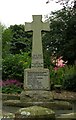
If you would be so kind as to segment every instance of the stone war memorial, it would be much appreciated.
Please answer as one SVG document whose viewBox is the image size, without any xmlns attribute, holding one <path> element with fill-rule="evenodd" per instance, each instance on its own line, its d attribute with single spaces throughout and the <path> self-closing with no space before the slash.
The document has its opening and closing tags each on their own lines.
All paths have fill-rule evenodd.
<svg viewBox="0 0 76 120">
<path fill-rule="evenodd" d="M 32 90 L 30 89 L 35 90 L 33 89 L 38 90 L 36 89 L 41 90 L 48 90 L 50 89 L 49 78 L 49 71 L 48 69 L 44 69 L 43 56 L 42 44 L 41 33 L 42 29 L 44 31 L 49 31 L 49 23 L 47 22 L 48 23 L 43 23 L 42 20 L 42 16 L 40 15 L 34 15 L 33 18 L 33 22 L 31 23 L 25 23 L 25 31 L 33 31 L 33 35 L 32 48 L 32 58 L 31 69 L 25 69 L 24 74 L 24 89 L 28 89 Z"/>
<path fill-rule="evenodd" d="M 25 119 L 29 120 L 30 119 L 44 120 L 44 118 L 48 120 L 55 119 L 55 114 L 51 109 L 45 108 L 43 108 L 47 106 L 47 102 L 50 102 L 51 97 L 50 94 L 49 89 L 50 91 L 50 81 L 49 70 L 46 68 L 44 68 L 43 55 L 42 42 L 41 35 L 42 29 L 43 31 L 47 31 L 51 30 L 49 28 L 49 23 L 47 22 L 48 23 L 43 23 L 42 20 L 42 16 L 40 15 L 33 15 L 33 19 L 32 23 L 25 23 L 25 31 L 33 31 L 32 49 L 32 57 L 31 68 L 25 69 L 24 72 L 24 90 L 21 94 L 21 95 L 20 99 L 22 103 L 26 104 L 26 108 L 23 108 L 22 111 L 26 111 L 27 113 L 27 111 L 31 113 L 30 117 L 27 117 L 25 114 Z M 15 114 L 15 120 L 16 120 L 16 118 L 18 119 L 22 119 L 23 118 L 23 114 L 21 117 L 21 112 L 20 114 L 18 110 L 18 113 Z"/>
<path fill-rule="evenodd" d="M 48 31 L 50 30 L 49 25 L 49 23 L 48 22 L 44 23 L 42 21 L 42 16 L 40 15 L 33 15 L 33 21 L 30 23 L 25 23 L 25 31 L 33 31 L 32 49 L 32 57 L 31 68 L 25 69 L 24 72 L 24 90 L 21 94 L 21 101 L 27 102 L 25 101 L 31 101 L 31 103 L 33 99 L 33 102 L 44 101 L 49 98 L 47 96 L 48 93 L 50 97 L 49 91 L 50 89 L 50 83 L 49 70 L 46 68 L 44 68 L 43 55 L 42 41 L 41 34 L 42 31 Z M 27 99 L 27 93 L 29 97 Z"/>
<path fill-rule="evenodd" d="M 6 97 L 5 96 L 1 99 L 5 99 L 3 101 L 3 109 L 8 112 L 8 111 L 11 112 L 11 116 L 14 118 L 11 120 L 61 120 L 59 119 L 64 120 L 65 117 L 66 119 L 67 120 L 73 120 L 73 118 L 76 118 L 76 113 L 72 112 L 74 111 L 74 106 L 71 102 L 60 99 L 55 98 L 55 97 L 50 90 L 50 80 L 49 69 L 45 68 L 44 69 L 43 53 L 42 42 L 41 33 L 42 31 L 47 32 L 45 31 L 50 31 L 49 24 L 48 22 L 42 22 L 42 15 L 33 15 L 33 21 L 30 23 L 25 23 L 25 30 L 26 32 L 31 31 L 33 32 L 32 47 L 32 51 L 31 58 L 32 56 L 31 64 L 31 68 L 28 68 L 24 70 L 24 88 L 20 95 L 20 96 Z M 8 116 L 8 114 L 5 114 L 6 119 Z M 10 117 L 10 112 L 9 115 Z M 9 97 L 9 99 L 7 98 Z"/>
</svg>

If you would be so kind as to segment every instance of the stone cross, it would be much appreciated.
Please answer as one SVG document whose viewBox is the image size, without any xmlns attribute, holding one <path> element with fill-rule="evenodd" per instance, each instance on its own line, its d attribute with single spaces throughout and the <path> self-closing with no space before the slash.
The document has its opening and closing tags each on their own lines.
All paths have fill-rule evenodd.
<svg viewBox="0 0 76 120">
<path fill-rule="evenodd" d="M 33 36 L 32 51 L 32 59 L 31 68 L 43 68 L 44 67 L 43 60 L 43 55 L 42 44 L 41 35 L 41 31 L 49 31 L 50 30 L 49 27 L 49 23 L 48 22 L 44 23 L 42 21 L 42 15 L 33 15 L 33 19 L 32 23 L 26 23 L 25 21 L 25 31 L 33 31 Z"/>
<path fill-rule="evenodd" d="M 27 90 L 50 90 L 50 85 L 49 74 L 49 70 L 44 68 L 43 59 L 43 53 L 42 46 L 41 33 L 42 29 L 44 31 L 49 31 L 49 24 L 48 22 L 44 23 L 42 21 L 42 16 L 40 15 L 33 15 L 33 19 L 32 23 L 25 23 L 25 31 L 33 31 L 33 35 L 32 48 L 32 57 L 31 68 L 28 68 L 24 70 L 24 89 Z"/>
</svg>

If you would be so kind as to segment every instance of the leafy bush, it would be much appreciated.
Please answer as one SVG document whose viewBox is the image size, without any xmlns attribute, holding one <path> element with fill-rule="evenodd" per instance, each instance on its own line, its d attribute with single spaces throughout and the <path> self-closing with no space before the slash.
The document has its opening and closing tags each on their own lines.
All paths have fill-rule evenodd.
<svg viewBox="0 0 76 120">
<path fill-rule="evenodd" d="M 63 83 L 63 89 L 67 90 L 76 91 L 76 66 L 69 66 L 65 68 L 65 71 Z"/>
<path fill-rule="evenodd" d="M 8 94 L 8 93 L 14 93 L 15 94 L 15 93 L 21 93 L 22 90 L 22 83 L 19 82 L 18 80 L 6 80 L 6 81 L 2 81 L 2 93 L 7 93 Z M 1 85 L 1 84 L 0 84 Z M 0 87 L 1 87 L 1 86 Z"/>
<path fill-rule="evenodd" d="M 56 70 L 55 71 L 53 67 L 51 67 L 50 73 L 51 83 L 54 85 L 62 85 L 63 89 L 66 90 L 76 91 L 76 66 L 69 65 L 68 67 L 67 65 L 63 67 Z"/>
<path fill-rule="evenodd" d="M 55 86 L 55 84 L 58 85 L 62 85 L 63 81 L 63 76 L 64 78 L 63 74 L 64 76 L 64 67 L 62 67 L 56 70 L 52 67 L 51 66 L 50 75 L 51 81 Z"/>
<path fill-rule="evenodd" d="M 24 69 L 29 67 L 30 65 L 31 60 L 29 56 L 29 53 L 20 53 L 22 54 L 18 54 L 12 55 L 13 54 L 7 55 L 8 56 L 4 58 L 2 62 L 2 78 L 3 80 L 10 79 L 16 79 L 22 82 L 23 82 L 24 74 Z"/>
</svg>

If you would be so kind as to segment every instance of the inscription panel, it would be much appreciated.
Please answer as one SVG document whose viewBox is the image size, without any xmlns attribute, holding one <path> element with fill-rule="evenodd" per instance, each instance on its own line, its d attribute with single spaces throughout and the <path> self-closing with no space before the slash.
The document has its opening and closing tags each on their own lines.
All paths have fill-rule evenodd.
<svg viewBox="0 0 76 120">
<path fill-rule="evenodd" d="M 32 57 L 32 59 L 43 59 L 43 58 L 42 54 L 33 54 Z"/>
<path fill-rule="evenodd" d="M 24 83 L 25 81 L 24 86 L 25 84 L 24 89 L 28 88 L 26 89 L 35 89 L 38 90 L 36 89 L 45 90 L 49 90 L 50 88 L 50 82 L 49 77 L 49 73 L 48 69 L 41 69 L 43 70 L 39 69 L 38 70 L 36 69 L 30 69 L 28 70 L 29 69 L 25 70 L 25 74 Z"/>
<path fill-rule="evenodd" d="M 35 61 L 34 64 L 33 62 L 31 66 L 35 68 L 42 67 L 43 67 L 43 63 L 38 62 L 40 61 Z"/>
<path fill-rule="evenodd" d="M 42 67 L 43 67 L 43 54 L 33 54 L 32 57 L 32 62 L 31 66 L 35 68 Z"/>
</svg>

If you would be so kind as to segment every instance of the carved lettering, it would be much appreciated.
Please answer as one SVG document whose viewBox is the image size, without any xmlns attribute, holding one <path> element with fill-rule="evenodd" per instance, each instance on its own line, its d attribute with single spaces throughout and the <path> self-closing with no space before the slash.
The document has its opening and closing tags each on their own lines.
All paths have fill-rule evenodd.
<svg viewBox="0 0 76 120">
<path fill-rule="evenodd" d="M 46 72 L 28 72 L 27 77 L 27 83 L 30 89 L 33 89 L 31 88 L 36 89 L 42 89 L 44 86 L 43 87 L 42 83 L 44 79 L 44 77 L 48 77 L 48 73 Z"/>
<path fill-rule="evenodd" d="M 42 54 L 33 54 L 32 57 L 32 59 L 43 59 L 43 58 Z"/>
</svg>

